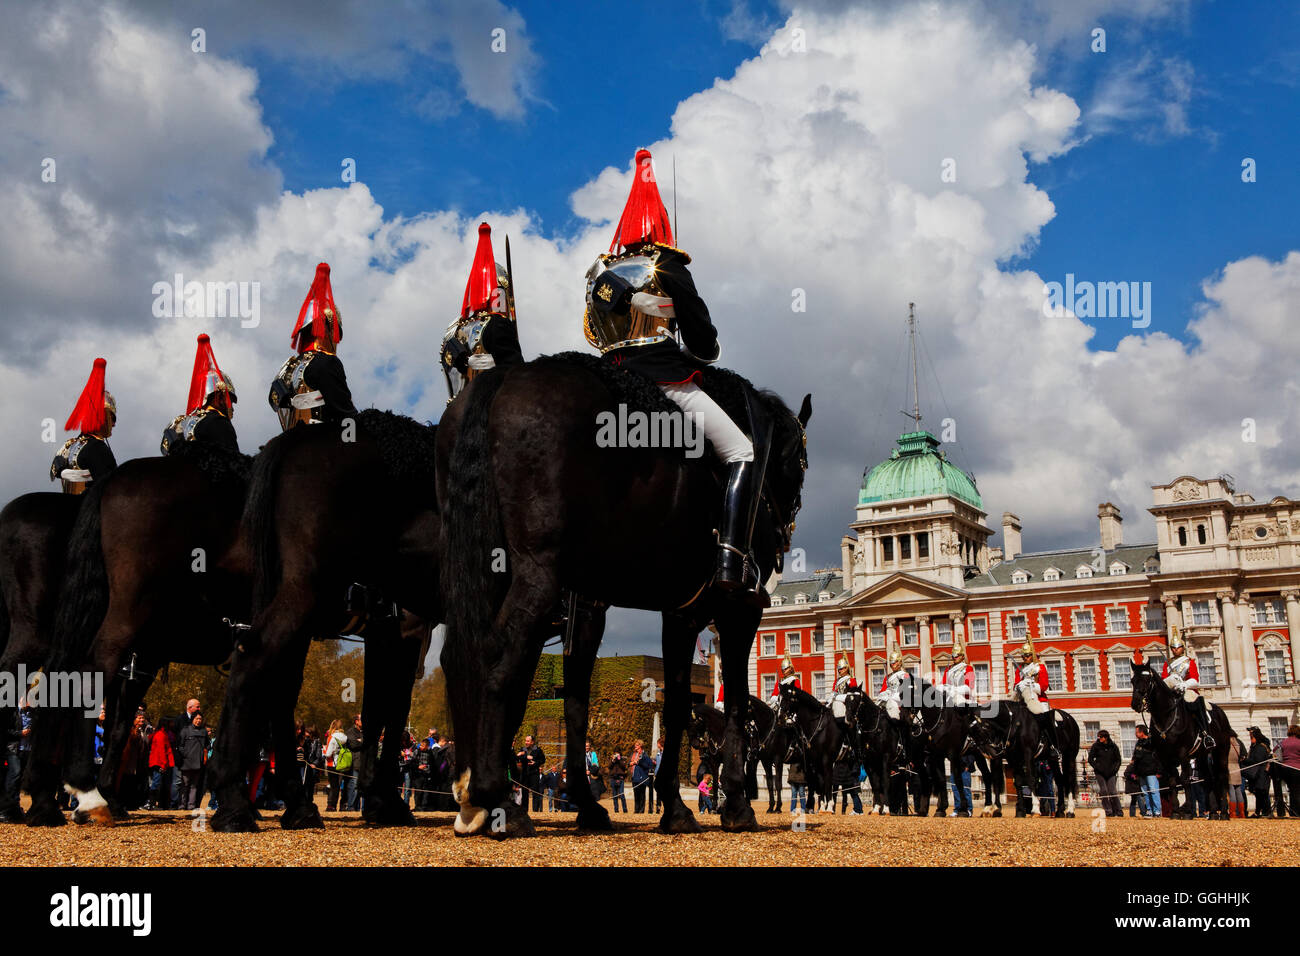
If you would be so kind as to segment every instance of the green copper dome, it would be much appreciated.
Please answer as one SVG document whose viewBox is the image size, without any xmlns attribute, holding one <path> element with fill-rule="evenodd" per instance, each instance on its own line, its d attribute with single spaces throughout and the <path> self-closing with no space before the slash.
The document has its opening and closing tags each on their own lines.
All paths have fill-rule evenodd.
<svg viewBox="0 0 1300 956">
<path fill-rule="evenodd" d="M 928 431 L 917 431 L 901 435 L 891 456 L 870 470 L 864 478 L 859 497 L 859 504 L 949 494 L 983 511 L 982 500 L 972 477 L 948 461 L 945 454 L 938 450 L 940 441 Z"/>
</svg>

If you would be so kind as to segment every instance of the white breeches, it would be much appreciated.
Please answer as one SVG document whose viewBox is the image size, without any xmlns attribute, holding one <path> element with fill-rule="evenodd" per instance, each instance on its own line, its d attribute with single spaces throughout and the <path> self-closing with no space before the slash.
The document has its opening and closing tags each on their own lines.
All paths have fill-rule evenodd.
<svg viewBox="0 0 1300 956">
<path fill-rule="evenodd" d="M 1199 682 L 1194 679 L 1183 680 L 1172 674 L 1164 680 L 1166 685 L 1176 693 L 1182 692 L 1185 702 L 1190 703 L 1195 703 L 1199 695 Z"/>
<path fill-rule="evenodd" d="M 1049 709 L 1048 704 L 1038 698 L 1038 684 L 1036 680 L 1023 680 L 1016 685 L 1016 691 L 1032 714 L 1036 715 L 1046 713 Z"/>
<path fill-rule="evenodd" d="M 892 696 L 884 695 L 876 698 L 876 702 L 884 707 L 889 717 L 894 720 L 900 719 L 901 715 L 900 703 L 900 698 Z"/>
<path fill-rule="evenodd" d="M 954 704 L 965 704 L 970 702 L 972 695 L 971 690 L 965 683 L 953 685 L 944 685 L 944 690 L 947 695 L 950 702 Z"/>
<path fill-rule="evenodd" d="M 847 714 L 844 695 L 837 694 L 832 697 L 831 704 L 832 716 L 838 719 L 845 719 Z"/>
<path fill-rule="evenodd" d="M 723 464 L 754 461 L 754 454 L 752 442 L 719 405 L 693 381 L 682 385 L 661 385 L 662 391 L 686 413 L 694 417 L 706 439 L 712 443 Z"/>
</svg>

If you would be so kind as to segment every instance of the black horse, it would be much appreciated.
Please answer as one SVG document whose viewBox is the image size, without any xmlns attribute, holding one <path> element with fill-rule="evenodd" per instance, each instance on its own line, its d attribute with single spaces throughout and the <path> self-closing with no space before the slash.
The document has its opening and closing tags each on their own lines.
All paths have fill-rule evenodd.
<svg viewBox="0 0 1300 956">
<path fill-rule="evenodd" d="M 891 787 L 898 776 L 907 773 L 907 760 L 903 737 L 888 716 L 885 709 L 864 692 L 850 692 L 846 697 L 846 715 L 858 738 L 860 749 L 860 757 L 872 791 L 872 814 L 887 815 L 891 812 L 889 794 Z"/>
<path fill-rule="evenodd" d="M 220 806 L 210 825 L 223 833 L 257 829 L 243 779 L 245 769 L 254 761 L 268 726 L 276 753 L 295 753 L 293 711 L 302 683 L 304 662 L 312 639 L 332 637 L 363 624 L 366 644 L 362 714 L 363 748 L 355 758 L 366 822 L 377 825 L 412 825 L 414 817 L 399 795 L 398 746 L 380 747 L 380 739 L 399 740 L 404 730 L 420 653 L 427 645 L 420 637 L 443 617 L 438 581 L 440 522 L 432 474 L 436 428 L 390 412 L 368 409 L 349 421 L 298 427 L 269 441 L 256 458 L 242 518 L 253 560 L 251 626 L 236 643 L 211 773 Z M 321 827 L 317 808 L 306 800 L 296 773 L 284 774 L 282 827 Z M 403 637 L 403 608 L 425 623 Z"/>
<path fill-rule="evenodd" d="M 16 675 L 21 667 L 32 675 L 45 663 L 51 645 L 59 585 L 64 575 L 65 553 L 83 496 L 44 492 L 21 495 L 0 510 L 0 673 Z M 16 707 L 0 706 L 0 753 L 6 752 L 15 723 Z M 0 822 L 21 822 L 24 816 L 19 803 L 0 791 Z"/>
<path fill-rule="evenodd" d="M 764 768 L 769 794 L 769 812 L 780 812 L 780 778 L 782 766 L 788 753 L 786 737 L 773 711 L 757 697 L 750 694 L 745 726 L 746 732 L 745 774 L 747 794 L 752 801 L 758 797 L 757 770 L 760 763 Z M 709 758 L 713 766 L 720 766 L 725 735 L 725 717 L 722 711 L 705 702 L 693 705 L 688 733 L 692 747 Z"/>
<path fill-rule="evenodd" d="M 744 765 L 747 658 L 761 614 L 758 608 L 710 590 L 716 555 L 714 533 L 721 484 L 708 458 L 643 447 L 600 447 L 596 424 L 623 405 L 641 411 L 682 415 L 654 384 L 587 356 L 544 358 L 506 371 L 492 370 L 477 378 L 444 415 L 438 434 L 438 497 L 456 504 L 445 513 L 443 584 L 449 625 L 442 656 L 458 740 L 457 833 L 529 834 L 532 825 L 508 799 L 504 756 L 522 716 L 532 675 L 563 595 L 572 592 L 604 605 L 662 611 L 665 678 L 665 750 L 655 787 L 665 808 L 659 827 L 666 832 L 695 832 L 699 825 L 679 797 L 678 752 L 690 716 L 690 664 L 697 635 L 712 620 L 720 636 L 727 697 L 722 789 L 727 799 L 720 818 L 724 830 L 756 829 L 757 824 L 745 792 Z M 745 422 L 751 399 L 756 432 L 773 436 L 753 541 L 762 580 L 778 568 L 791 533 L 806 464 L 803 429 L 812 411 L 809 397 L 797 418 L 773 395 L 758 392 L 733 373 L 709 369 L 706 378 L 733 419 Z M 505 811 L 505 828 L 489 827 L 498 820 L 497 809 Z M 565 687 L 576 687 L 566 661 Z M 591 631 L 583 655 L 595 654 Z"/>
<path fill-rule="evenodd" d="M 94 740 L 97 711 L 72 706 L 42 707 L 34 713 L 32 750 L 25 787 L 34 799 L 26 821 L 33 826 L 61 825 L 66 822 L 53 797 L 61 781 L 78 796 L 77 822 L 109 823 L 125 814 L 115 792 L 116 769 L 135 715 L 157 672 L 167 663 L 220 664 L 231 654 L 231 630 L 223 618 L 243 618 L 248 610 L 247 558 L 240 546 L 239 525 L 250 459 L 219 448 L 194 443 L 172 457 L 134 459 L 123 464 L 85 495 L 71 536 L 53 640 L 46 662 L 51 673 L 89 675 L 102 681 L 105 737 L 102 764 L 94 763 Z"/>
<path fill-rule="evenodd" d="M 834 780 L 834 766 L 836 762 L 850 756 L 856 756 L 860 763 L 865 761 L 860 740 L 852 730 L 846 732 L 834 718 L 831 709 L 803 690 L 791 683 L 781 685 L 778 717 L 784 725 L 802 764 L 810 791 L 825 801 L 833 803 L 835 799 Z"/>
<path fill-rule="evenodd" d="M 1048 740 L 1041 730 L 1035 715 L 1020 701 L 997 700 L 981 708 L 971 728 L 972 737 L 981 752 L 992 761 L 1005 759 L 1011 767 L 1017 792 L 1016 817 L 1039 815 L 1039 775 L 1037 764 L 1040 757 L 1048 759 L 1055 788 L 1055 817 L 1074 817 L 1078 798 L 1078 779 L 1077 760 L 1080 747 L 1080 735 L 1077 722 L 1069 713 L 1059 708 L 1053 710 L 1059 753 L 1051 755 Z"/>
<path fill-rule="evenodd" d="M 1149 664 L 1133 662 L 1131 708 L 1137 713 L 1148 716 L 1152 744 L 1163 765 L 1165 777 L 1171 783 L 1172 815 L 1176 818 L 1188 818 L 1191 813 L 1180 805 L 1178 793 L 1180 788 L 1186 790 L 1193 773 L 1204 782 L 1210 818 L 1228 820 L 1229 780 L 1227 753 L 1233 731 L 1223 710 L 1210 703 L 1210 733 L 1215 745 L 1212 749 L 1205 749 L 1199 730 L 1188 711 L 1188 706 L 1181 696 L 1169 688 Z"/>
<path fill-rule="evenodd" d="M 974 751 L 977 768 L 984 782 L 984 814 L 1001 817 L 1002 772 L 1000 760 L 992 767 L 971 738 L 971 728 L 982 710 L 977 703 L 955 703 L 942 688 L 922 680 L 908 682 L 903 701 L 905 725 L 911 728 L 907 740 L 907 747 L 918 773 L 923 773 L 922 790 L 928 803 L 929 792 L 938 791 L 937 815 L 942 816 L 948 812 L 948 782 L 954 787 L 964 786 L 962 778 L 962 760 L 967 753 Z"/>
</svg>

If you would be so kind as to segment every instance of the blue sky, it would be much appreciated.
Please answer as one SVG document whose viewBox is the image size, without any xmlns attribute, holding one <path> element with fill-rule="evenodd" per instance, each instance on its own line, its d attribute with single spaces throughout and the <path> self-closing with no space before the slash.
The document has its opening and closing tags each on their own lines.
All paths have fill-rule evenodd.
<svg viewBox="0 0 1300 956">
<path fill-rule="evenodd" d="M 1228 261 L 1253 253 L 1279 258 L 1295 238 L 1293 211 L 1300 206 L 1300 178 L 1290 172 L 1300 151 L 1300 50 L 1300 4 L 1249 2 L 1196 4 L 1184 20 L 1135 23 L 1103 17 L 1108 51 L 1094 55 L 1086 34 L 1041 58 L 1038 82 L 1066 92 L 1083 108 L 1087 140 L 1061 157 L 1031 167 L 1030 179 L 1048 192 L 1058 211 L 1034 248 L 1008 265 L 1033 269 L 1049 280 L 1130 277 L 1153 283 L 1154 314 L 1150 329 L 1185 338 L 1185 321 L 1201 297 L 1200 282 Z M 397 80 L 331 82 L 252 48 L 240 56 L 260 74 L 259 99 L 276 141 L 267 157 L 281 169 L 287 189 L 299 191 L 338 184 L 340 157 L 350 156 L 388 217 L 448 208 L 470 216 L 483 209 L 524 209 L 536 215 L 545 236 L 563 239 L 579 225 L 569 206 L 570 194 L 606 166 L 624 166 L 632 148 L 668 135 L 676 104 L 730 73 L 759 49 L 755 41 L 730 38 L 725 22 L 731 4 L 714 0 L 668 0 L 653 7 L 655 23 L 672 25 L 671 37 L 638 57 L 602 54 L 600 36 L 624 36 L 645 29 L 646 11 L 640 5 L 524 3 L 518 7 L 542 62 L 525 116 L 515 121 L 455 100 L 455 72 L 446 64 L 424 63 Z M 1149 53 L 1149 78 L 1159 88 L 1162 63 L 1182 59 L 1196 71 L 1185 107 L 1186 129 L 1173 132 L 1142 104 L 1105 131 L 1087 132 L 1089 110 L 1107 82 Z M 1131 329 L 1126 321 L 1099 322 L 1092 348 L 1110 348 Z M 751 13 L 773 25 L 785 18 L 772 4 L 751 4 Z M 1260 183 L 1241 183 L 1242 158 L 1255 158 Z M 449 114 L 430 118 L 418 105 L 431 95 Z"/>
</svg>

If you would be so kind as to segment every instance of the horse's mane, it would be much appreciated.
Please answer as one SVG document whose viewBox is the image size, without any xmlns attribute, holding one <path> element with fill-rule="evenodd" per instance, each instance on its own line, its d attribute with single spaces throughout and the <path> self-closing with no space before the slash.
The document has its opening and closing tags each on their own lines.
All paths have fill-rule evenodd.
<svg viewBox="0 0 1300 956">
<path fill-rule="evenodd" d="M 357 424 L 377 446 L 390 481 L 427 489 L 428 503 L 436 509 L 436 495 L 433 476 L 436 447 L 436 424 L 427 424 L 393 411 L 368 408 L 358 413 Z"/>
<path fill-rule="evenodd" d="M 233 451 L 205 440 L 175 442 L 172 446 L 167 458 L 185 460 L 194 463 L 214 485 L 230 482 L 243 486 L 249 482 L 252 470 L 253 456 Z"/>
</svg>

